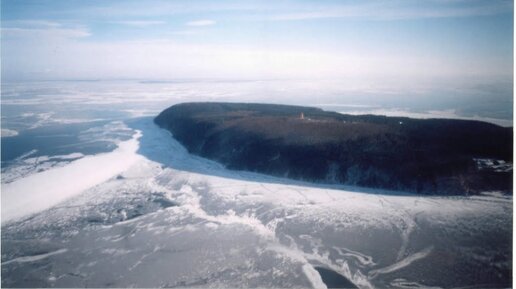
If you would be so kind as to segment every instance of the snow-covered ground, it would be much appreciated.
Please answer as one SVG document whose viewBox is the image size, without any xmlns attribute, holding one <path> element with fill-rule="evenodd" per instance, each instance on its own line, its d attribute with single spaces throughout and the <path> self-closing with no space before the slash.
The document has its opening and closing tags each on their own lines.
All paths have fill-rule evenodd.
<svg viewBox="0 0 516 289">
<path fill-rule="evenodd" d="M 155 126 L 149 117 L 126 121 L 126 125 L 134 132 L 133 138 L 119 144 L 119 148 L 110 153 L 82 157 L 11 182 L 2 184 L 2 287 L 9 287 L 247 287 L 326 287 L 317 268 L 327 268 L 345 277 L 360 288 L 389 287 L 397 288 L 485 286 L 489 285 L 510 286 L 512 263 L 512 197 L 494 194 L 472 197 L 425 197 L 400 193 L 348 187 L 320 186 L 252 173 L 229 171 L 217 163 L 191 155 L 165 131 Z"/>
</svg>

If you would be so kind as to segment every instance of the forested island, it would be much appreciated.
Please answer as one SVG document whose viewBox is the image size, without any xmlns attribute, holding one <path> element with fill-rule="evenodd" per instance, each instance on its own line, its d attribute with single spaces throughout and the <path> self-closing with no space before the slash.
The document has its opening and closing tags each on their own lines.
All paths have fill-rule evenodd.
<svg viewBox="0 0 516 289">
<path fill-rule="evenodd" d="M 182 103 L 170 107 L 159 114 L 155 119 L 155 123 L 171 132 L 176 139 L 192 153 L 221 163 L 230 169 L 251 171 L 277 176 L 325 184 L 342 184 L 434 195 L 467 195 L 490 191 L 512 192 L 512 129 L 480 121 L 443 119 L 415 119 L 403 117 L 391 117 L 372 115 L 347 115 L 311 107 L 248 103 Z"/>
</svg>

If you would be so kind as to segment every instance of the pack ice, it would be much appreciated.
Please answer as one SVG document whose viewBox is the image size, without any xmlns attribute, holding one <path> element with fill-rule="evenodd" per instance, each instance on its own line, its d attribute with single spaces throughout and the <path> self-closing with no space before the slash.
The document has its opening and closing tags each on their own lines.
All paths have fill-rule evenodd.
<svg viewBox="0 0 516 289">
<path fill-rule="evenodd" d="M 120 144 L 118 149 L 110 153 L 88 156 L 74 160 L 64 166 L 53 168 L 2 184 L 2 287 L 213 287 L 222 288 L 265 287 L 313 288 L 340 287 L 375 288 L 464 287 L 477 285 L 499 287 L 510 286 L 512 266 L 512 197 L 492 193 L 474 197 L 432 197 L 351 187 L 322 186 L 245 172 L 230 171 L 216 163 L 191 155 L 165 131 L 155 126 L 150 118 L 140 118 L 126 123 L 134 132 L 134 138 Z"/>
</svg>

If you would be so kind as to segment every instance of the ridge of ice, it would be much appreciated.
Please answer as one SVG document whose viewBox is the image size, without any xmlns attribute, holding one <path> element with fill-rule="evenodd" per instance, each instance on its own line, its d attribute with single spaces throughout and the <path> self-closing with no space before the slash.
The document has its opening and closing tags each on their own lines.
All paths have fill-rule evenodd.
<svg viewBox="0 0 516 289">
<path fill-rule="evenodd" d="M 47 209 L 85 190 L 105 181 L 118 174 L 124 171 L 135 163 L 142 157 L 136 153 L 139 147 L 138 139 L 142 136 L 141 131 L 137 131 L 130 140 L 119 143 L 118 148 L 109 153 L 104 153 L 92 156 L 87 156 L 72 162 L 68 165 L 33 174 L 6 184 L 1 185 L 2 190 L 1 219 L 2 225 L 10 221 L 24 217 Z M 74 181 L 62 182 L 63 179 Z"/>
</svg>

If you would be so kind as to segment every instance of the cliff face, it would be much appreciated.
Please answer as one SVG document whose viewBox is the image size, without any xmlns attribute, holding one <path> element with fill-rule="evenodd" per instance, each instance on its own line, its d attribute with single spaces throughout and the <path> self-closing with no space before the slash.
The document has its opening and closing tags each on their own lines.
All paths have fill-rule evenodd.
<svg viewBox="0 0 516 289">
<path fill-rule="evenodd" d="M 366 115 L 360 116 L 344 115 L 308 107 L 260 104 L 216 103 L 184 103 L 170 107 L 158 115 L 155 120 L 158 125 L 170 131 L 190 152 L 219 162 L 231 169 L 253 171 L 278 176 L 324 183 L 337 183 L 389 189 L 428 194 L 474 194 L 483 191 L 500 190 L 512 193 L 512 167 L 506 164 L 512 162 L 512 128 L 505 128 L 483 122 L 458 120 L 432 119 L 427 120 Z"/>
</svg>

